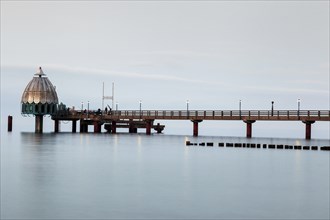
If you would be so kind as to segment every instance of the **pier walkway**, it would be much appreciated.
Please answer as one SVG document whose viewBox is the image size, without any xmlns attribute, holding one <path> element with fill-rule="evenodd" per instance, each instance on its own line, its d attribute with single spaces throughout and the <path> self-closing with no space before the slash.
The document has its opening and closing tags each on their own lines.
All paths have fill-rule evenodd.
<svg viewBox="0 0 330 220">
<path fill-rule="evenodd" d="M 246 123 L 246 137 L 252 137 L 252 124 L 257 121 L 301 121 L 306 125 L 305 139 L 311 139 L 311 125 L 317 121 L 330 121 L 330 110 L 279 110 L 275 111 L 263 110 L 228 110 L 224 111 L 218 110 L 210 110 L 206 111 L 196 110 L 183 111 L 177 110 L 126 110 L 103 112 L 105 111 L 86 111 L 62 110 L 53 115 L 52 118 L 55 122 L 55 132 L 59 132 L 59 121 L 72 121 L 72 132 L 76 132 L 76 122 L 80 120 L 80 132 L 88 132 L 88 125 L 93 125 L 95 133 L 101 132 L 101 127 L 103 124 L 105 129 L 112 133 L 116 133 L 116 128 L 128 128 L 130 133 L 136 133 L 138 128 L 146 128 L 146 134 L 151 134 L 151 128 L 155 129 L 159 133 L 161 133 L 165 126 L 158 123 L 154 125 L 154 120 L 188 120 L 193 122 L 193 135 L 198 137 L 198 124 L 205 120 L 240 120 Z"/>
</svg>

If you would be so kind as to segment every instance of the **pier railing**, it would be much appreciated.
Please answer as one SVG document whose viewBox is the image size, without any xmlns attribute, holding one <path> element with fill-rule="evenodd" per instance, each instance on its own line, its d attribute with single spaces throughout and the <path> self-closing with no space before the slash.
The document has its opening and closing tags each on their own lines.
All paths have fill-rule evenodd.
<svg viewBox="0 0 330 220">
<path fill-rule="evenodd" d="M 214 110 L 216 111 L 210 110 L 207 111 L 197 110 L 184 111 L 178 110 L 121 110 L 119 111 L 91 111 L 87 112 L 81 111 L 73 111 L 59 112 L 52 117 L 55 119 L 66 120 L 74 120 L 90 118 L 90 119 L 109 120 L 139 119 L 148 120 L 189 120 L 272 120 L 295 121 L 299 120 L 304 121 L 330 121 L 330 110 L 279 110 L 275 111 L 267 110 Z"/>
</svg>

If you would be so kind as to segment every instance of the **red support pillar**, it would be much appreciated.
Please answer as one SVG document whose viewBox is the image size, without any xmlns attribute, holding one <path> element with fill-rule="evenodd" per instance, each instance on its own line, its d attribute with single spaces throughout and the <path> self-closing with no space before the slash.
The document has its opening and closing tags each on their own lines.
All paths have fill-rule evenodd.
<svg viewBox="0 0 330 220">
<path fill-rule="evenodd" d="M 310 140 L 311 138 L 311 129 L 312 129 L 311 125 L 316 122 L 314 121 L 304 121 L 302 122 L 306 124 L 305 135 L 305 139 Z"/>
<path fill-rule="evenodd" d="M 101 131 L 101 124 L 98 123 L 100 122 L 94 121 L 94 133 L 100 133 Z"/>
<path fill-rule="evenodd" d="M 306 123 L 306 128 L 305 139 L 309 139 L 307 140 L 311 139 L 311 124 L 310 123 Z"/>
<path fill-rule="evenodd" d="M 194 121 L 193 124 L 193 136 L 197 137 L 198 135 L 198 122 Z"/>
<path fill-rule="evenodd" d="M 55 119 L 54 122 L 54 132 L 57 133 L 59 132 L 59 120 Z"/>
<path fill-rule="evenodd" d="M 146 135 L 150 135 L 151 133 L 151 129 L 153 122 L 152 120 L 146 120 Z"/>
<path fill-rule="evenodd" d="M 246 133 L 247 131 L 246 136 L 247 138 L 251 138 L 252 136 L 252 123 L 247 123 L 247 129 Z"/>
<path fill-rule="evenodd" d="M 197 137 L 198 135 L 198 123 L 202 122 L 202 120 L 195 120 L 191 121 L 193 122 L 193 136 Z"/>
<path fill-rule="evenodd" d="M 112 121 L 111 128 L 112 133 L 115 134 L 116 132 L 116 121 Z"/>
<path fill-rule="evenodd" d="M 8 132 L 12 132 L 12 125 L 13 117 L 9 115 L 8 118 Z"/>
<path fill-rule="evenodd" d="M 243 121 L 247 124 L 246 135 L 247 138 L 251 138 L 252 136 L 252 123 L 256 122 L 254 121 L 256 120 L 245 120 Z"/>
</svg>

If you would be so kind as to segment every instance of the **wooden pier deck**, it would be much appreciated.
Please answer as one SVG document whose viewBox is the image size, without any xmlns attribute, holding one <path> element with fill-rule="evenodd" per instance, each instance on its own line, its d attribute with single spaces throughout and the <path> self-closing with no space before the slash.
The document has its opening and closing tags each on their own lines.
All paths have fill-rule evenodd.
<svg viewBox="0 0 330 220">
<path fill-rule="evenodd" d="M 78 111 L 66 110 L 57 112 L 57 114 L 52 115 L 52 118 L 55 122 L 55 132 L 58 132 L 58 125 L 59 121 L 73 121 L 72 131 L 76 133 L 76 121 L 80 120 L 80 132 L 88 132 L 88 125 L 94 125 L 94 132 L 100 132 L 103 124 L 104 126 L 109 132 L 116 133 L 116 127 L 129 128 L 129 132 L 133 133 L 137 132 L 137 128 L 146 128 L 146 133 L 151 134 L 151 128 L 153 128 L 159 133 L 163 130 L 165 126 L 160 124 L 154 125 L 154 120 L 188 120 L 193 122 L 193 135 L 198 137 L 198 123 L 199 123 L 205 120 L 241 120 L 247 124 L 247 128 L 246 137 L 252 137 L 252 123 L 259 121 L 302 121 L 306 126 L 306 132 L 305 139 L 311 139 L 311 125 L 317 121 L 330 121 L 330 110 L 278 110 L 274 111 L 264 110 L 224 110 L 210 110 L 206 111 L 196 110 L 185 111 L 177 110 L 126 110 L 103 112 L 105 111 Z"/>
</svg>

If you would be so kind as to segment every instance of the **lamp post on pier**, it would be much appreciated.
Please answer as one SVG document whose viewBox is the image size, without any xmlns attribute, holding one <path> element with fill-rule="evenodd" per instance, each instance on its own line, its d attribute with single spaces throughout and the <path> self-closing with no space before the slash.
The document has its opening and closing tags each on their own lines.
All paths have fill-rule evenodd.
<svg viewBox="0 0 330 220">
<path fill-rule="evenodd" d="M 274 106 L 274 101 L 272 101 L 271 104 L 272 104 L 271 111 L 271 116 L 273 116 Z"/>
<path fill-rule="evenodd" d="M 241 120 L 241 100 L 239 100 L 239 116 Z"/>
<path fill-rule="evenodd" d="M 118 102 L 116 102 L 116 111 L 118 111 Z"/>
<path fill-rule="evenodd" d="M 189 116 L 189 100 L 186 100 L 186 107 L 187 115 L 187 119 Z"/>
<path fill-rule="evenodd" d="M 142 101 L 140 99 L 139 104 L 140 118 L 141 120 L 142 114 Z"/>
<path fill-rule="evenodd" d="M 89 116 L 89 102 L 88 100 L 87 111 L 87 119 Z"/>
<path fill-rule="evenodd" d="M 83 112 L 83 102 L 81 102 L 81 112 Z"/>
<path fill-rule="evenodd" d="M 302 100 L 298 99 L 297 102 L 298 106 L 298 110 L 297 115 L 298 115 L 298 119 L 300 119 L 300 101 Z"/>
</svg>

